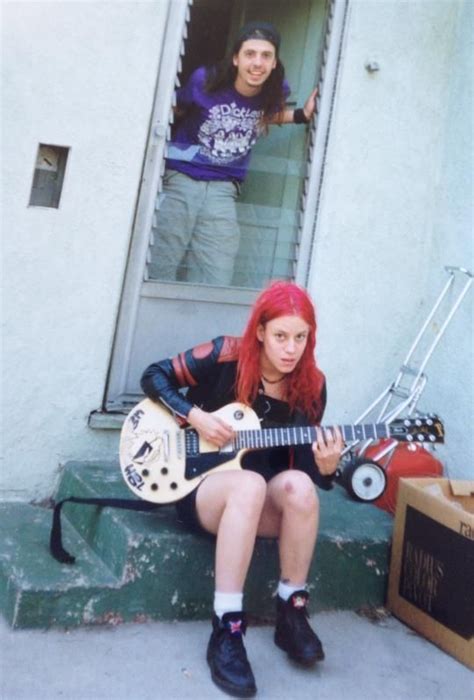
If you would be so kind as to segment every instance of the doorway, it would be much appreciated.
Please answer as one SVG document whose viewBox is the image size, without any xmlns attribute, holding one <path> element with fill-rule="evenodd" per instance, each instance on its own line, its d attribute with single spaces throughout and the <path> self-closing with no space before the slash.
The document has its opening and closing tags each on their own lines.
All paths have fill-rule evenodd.
<svg viewBox="0 0 474 700">
<path fill-rule="evenodd" d="M 234 266 L 234 274 L 228 286 L 250 289 L 260 289 L 273 279 L 293 279 L 298 261 L 298 242 L 301 193 L 306 171 L 309 130 L 297 125 L 286 125 L 282 127 L 271 127 L 268 133 L 253 146 L 249 169 L 236 205 L 240 237 L 239 249 Z M 263 19 L 272 21 L 277 28 L 284 28 L 280 53 L 291 92 L 285 106 L 290 109 L 302 105 L 318 81 L 321 51 L 324 35 L 325 3 L 320 0 L 294 0 L 291 4 L 283 0 L 229 0 L 225 2 L 214 0 L 197 0 L 192 7 L 185 52 L 179 77 L 180 85 L 185 85 L 193 71 L 201 66 L 212 66 L 225 58 L 229 60 L 234 37 L 240 26 L 249 21 Z M 147 269 L 147 279 L 161 281 L 185 280 L 193 271 L 188 268 L 193 265 L 185 256 L 176 276 L 171 280 L 151 263 Z M 158 229 L 160 222 L 160 200 L 158 200 L 152 233 L 154 258 L 166 255 L 166 243 L 161 243 Z M 173 152 L 182 153 L 178 145 Z M 170 149 L 175 145 L 172 134 Z"/>
<path fill-rule="evenodd" d="M 310 148 L 315 128 L 292 124 L 271 127 L 269 135 L 260 139 L 253 149 L 249 169 L 237 206 L 241 238 L 232 281 L 227 287 L 188 283 L 180 280 L 154 279 L 150 272 L 150 249 L 155 243 L 154 231 L 160 212 L 160 196 L 166 146 L 172 139 L 172 130 L 165 125 L 172 121 L 173 92 L 176 83 L 184 84 L 193 70 L 200 65 L 211 64 L 224 55 L 232 41 L 231 37 L 239 27 L 251 20 L 272 21 L 282 34 L 281 55 L 291 89 L 287 104 L 289 108 L 303 105 L 312 89 L 320 80 L 328 29 L 327 16 L 330 5 L 324 0 L 220 0 L 196 0 L 191 8 L 170 3 L 167 34 L 159 76 L 156 103 L 132 243 L 132 247 L 114 348 L 105 406 L 107 410 L 126 410 L 141 397 L 139 379 L 145 367 L 152 362 L 221 334 L 238 335 L 244 326 L 250 306 L 261 288 L 272 279 L 302 279 L 301 269 L 309 263 L 300 256 L 304 218 L 302 203 L 304 186 L 311 163 Z"/>
</svg>

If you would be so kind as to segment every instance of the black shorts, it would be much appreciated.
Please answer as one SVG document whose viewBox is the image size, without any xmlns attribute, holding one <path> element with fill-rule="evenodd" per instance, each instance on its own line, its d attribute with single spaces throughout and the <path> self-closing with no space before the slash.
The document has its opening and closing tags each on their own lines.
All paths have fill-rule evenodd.
<svg viewBox="0 0 474 700">
<path fill-rule="evenodd" d="M 245 455 L 243 459 L 243 467 L 259 473 L 268 482 L 277 474 L 287 468 L 288 458 L 288 452 L 287 448 L 275 448 L 271 450 L 262 450 L 258 452 L 250 452 Z M 197 514 L 196 501 L 198 488 L 179 501 L 175 505 L 178 519 L 189 531 L 199 534 L 204 534 L 210 537 L 216 537 L 202 527 Z"/>
<path fill-rule="evenodd" d="M 178 521 L 184 525 L 186 529 L 196 534 L 205 535 L 209 537 L 216 537 L 202 527 L 197 514 L 196 501 L 198 486 L 195 490 L 179 501 L 175 505 Z"/>
</svg>

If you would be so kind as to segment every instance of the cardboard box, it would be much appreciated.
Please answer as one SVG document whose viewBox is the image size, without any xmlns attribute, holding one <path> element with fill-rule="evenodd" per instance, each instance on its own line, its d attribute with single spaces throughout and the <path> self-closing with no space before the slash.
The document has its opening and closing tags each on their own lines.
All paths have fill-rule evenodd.
<svg viewBox="0 0 474 700">
<path fill-rule="evenodd" d="M 414 478 L 400 480 L 394 526 L 387 607 L 398 617 L 414 629 L 474 670 L 474 481 L 452 481 L 440 478 Z"/>
</svg>

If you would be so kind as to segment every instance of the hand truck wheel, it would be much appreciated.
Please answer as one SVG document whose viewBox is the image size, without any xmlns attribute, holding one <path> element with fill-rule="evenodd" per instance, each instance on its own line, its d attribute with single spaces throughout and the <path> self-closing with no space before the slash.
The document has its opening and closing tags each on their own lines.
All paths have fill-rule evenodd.
<svg viewBox="0 0 474 700">
<path fill-rule="evenodd" d="M 362 457 L 357 457 L 352 459 L 348 466 L 343 471 L 341 477 L 341 483 L 352 498 L 355 500 L 363 502 L 372 502 L 379 498 L 385 491 L 387 484 L 387 480 L 385 472 L 381 466 L 375 461 Z"/>
</svg>

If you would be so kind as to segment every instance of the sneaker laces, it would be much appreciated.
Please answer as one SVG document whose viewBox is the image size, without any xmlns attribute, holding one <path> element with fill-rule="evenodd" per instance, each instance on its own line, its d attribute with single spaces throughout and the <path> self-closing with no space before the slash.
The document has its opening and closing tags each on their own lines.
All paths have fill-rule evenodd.
<svg viewBox="0 0 474 700">
<path fill-rule="evenodd" d="M 295 631 L 306 636 L 312 637 L 316 636 L 310 625 L 308 620 L 309 618 L 309 613 L 307 607 L 308 597 L 309 597 L 306 591 L 301 591 L 293 594 L 288 601 L 291 612 L 291 622 L 295 629 Z"/>
<path fill-rule="evenodd" d="M 243 636 L 246 630 L 246 622 L 242 619 L 231 618 L 225 619 L 227 615 L 224 615 L 221 624 L 221 628 L 220 632 L 225 650 L 228 656 L 229 662 L 237 662 L 245 665 L 249 663 L 245 647 L 243 641 Z"/>
</svg>

